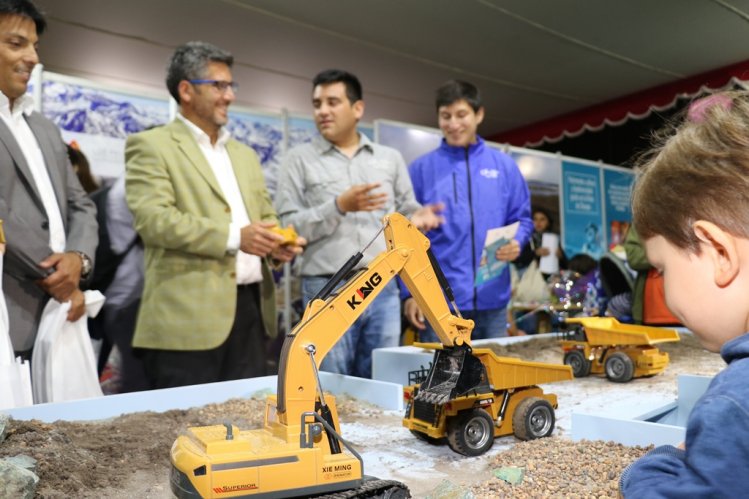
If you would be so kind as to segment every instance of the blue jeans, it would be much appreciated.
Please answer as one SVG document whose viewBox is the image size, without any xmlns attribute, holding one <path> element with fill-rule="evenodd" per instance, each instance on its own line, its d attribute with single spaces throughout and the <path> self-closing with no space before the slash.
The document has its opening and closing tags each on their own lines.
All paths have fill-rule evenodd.
<svg viewBox="0 0 749 499">
<path fill-rule="evenodd" d="M 377 297 L 332 348 L 321 362 L 320 369 L 329 372 L 351 375 L 364 378 L 371 378 L 372 349 L 377 348 L 398 346 L 400 337 L 401 319 L 399 291 L 395 280 L 391 280 Z M 322 277 L 302 277 L 301 283 L 304 306 L 314 297 L 328 280 Z"/>
<path fill-rule="evenodd" d="M 504 307 L 499 309 L 481 310 L 473 310 L 461 311 L 463 318 L 473 320 L 475 324 L 471 336 L 472 340 L 495 338 L 507 336 L 507 309 Z M 440 342 L 432 326 L 427 322 L 425 330 L 418 331 L 419 341 L 424 342 Z"/>
</svg>

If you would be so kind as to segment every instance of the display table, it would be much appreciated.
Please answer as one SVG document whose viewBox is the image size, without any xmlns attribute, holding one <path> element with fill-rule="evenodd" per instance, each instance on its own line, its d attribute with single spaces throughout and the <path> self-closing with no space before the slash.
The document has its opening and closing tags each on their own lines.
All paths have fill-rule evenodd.
<svg viewBox="0 0 749 499">
<path fill-rule="evenodd" d="M 123 394 L 105 396 L 96 398 L 49 404 L 40 404 L 29 407 L 0 411 L 18 420 L 36 419 L 46 422 L 53 422 L 58 420 L 81 421 L 106 419 L 124 414 L 145 411 L 163 412 L 174 409 L 186 409 L 212 403 L 221 403 L 233 398 L 262 398 L 268 393 L 276 393 L 277 376 L 264 377 Z M 321 382 L 325 390 L 337 395 L 346 393 L 385 409 L 399 411 L 403 409 L 402 389 L 401 385 L 388 382 L 371 380 L 324 372 L 320 372 Z"/>
</svg>

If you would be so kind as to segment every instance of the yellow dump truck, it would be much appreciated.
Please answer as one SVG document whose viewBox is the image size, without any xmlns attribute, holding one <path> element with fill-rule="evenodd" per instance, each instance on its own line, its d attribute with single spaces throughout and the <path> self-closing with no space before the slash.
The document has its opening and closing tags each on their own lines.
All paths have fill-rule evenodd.
<svg viewBox="0 0 749 499">
<path fill-rule="evenodd" d="M 474 348 L 462 366 L 445 367 L 446 362 L 455 363 L 455 356 L 446 361 L 440 344 L 416 344 L 436 351 L 431 369 L 409 373 L 409 385 L 403 389 L 407 408 L 403 423 L 416 437 L 433 444 L 447 442 L 452 451 L 471 457 L 482 454 L 492 447 L 494 438 L 513 434 L 522 441 L 549 436 L 555 427 L 555 410 L 558 406 L 556 395 L 544 393 L 539 384 L 572 379 L 572 369 L 566 365 L 524 361 L 515 358 L 499 357 L 489 348 Z M 448 373 L 452 371 L 460 374 L 457 379 L 435 379 L 436 373 Z M 451 393 L 435 396 L 441 385 L 447 383 L 455 386 Z M 429 393 L 421 395 L 421 386 L 430 387 Z M 472 382 L 464 382 L 460 376 L 468 377 Z"/>
<path fill-rule="evenodd" d="M 656 345 L 661 343 L 679 341 L 680 337 L 677 331 L 670 329 L 638 325 L 622 324 L 612 317 L 566 318 L 561 344 L 564 354 L 564 363 L 571 367 L 575 377 L 584 377 L 590 374 L 605 374 L 610 381 L 622 383 L 630 381 L 634 377 L 652 376 L 661 372 L 667 367 L 669 360 L 668 354 L 659 350 Z"/>
</svg>

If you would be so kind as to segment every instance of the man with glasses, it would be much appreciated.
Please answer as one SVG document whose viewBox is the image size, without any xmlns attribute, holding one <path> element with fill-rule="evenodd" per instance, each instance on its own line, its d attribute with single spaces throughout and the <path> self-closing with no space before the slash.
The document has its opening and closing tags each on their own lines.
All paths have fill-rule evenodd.
<svg viewBox="0 0 749 499">
<path fill-rule="evenodd" d="M 283 238 L 270 230 L 279 223 L 267 191 L 258 158 L 250 148 L 232 139 L 223 127 L 228 122 L 228 110 L 235 98 L 236 86 L 232 78 L 232 54 L 205 42 L 191 42 L 177 48 L 170 61 L 166 79 L 167 88 L 180 107 L 178 117 L 167 125 L 130 136 L 126 146 L 126 181 L 127 201 L 145 248 L 145 285 L 132 346 L 141 351 L 147 376 L 153 389 L 261 376 L 265 374 L 265 337 L 276 332 L 275 289 L 266 256 L 283 263 L 301 251 L 301 239 L 294 245 L 280 245 Z"/>
</svg>

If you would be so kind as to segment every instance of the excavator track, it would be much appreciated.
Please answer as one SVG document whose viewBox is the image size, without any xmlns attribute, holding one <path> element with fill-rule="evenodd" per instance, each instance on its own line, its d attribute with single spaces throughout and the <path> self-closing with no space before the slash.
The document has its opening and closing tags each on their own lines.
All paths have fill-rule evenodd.
<svg viewBox="0 0 749 499">
<path fill-rule="evenodd" d="M 365 499 L 406 499 L 412 497 L 409 490 L 406 485 L 400 482 L 392 480 L 383 480 L 372 477 L 365 477 L 364 481 L 359 488 L 318 496 L 314 496 L 315 499 L 353 499 L 358 498 Z"/>
</svg>

